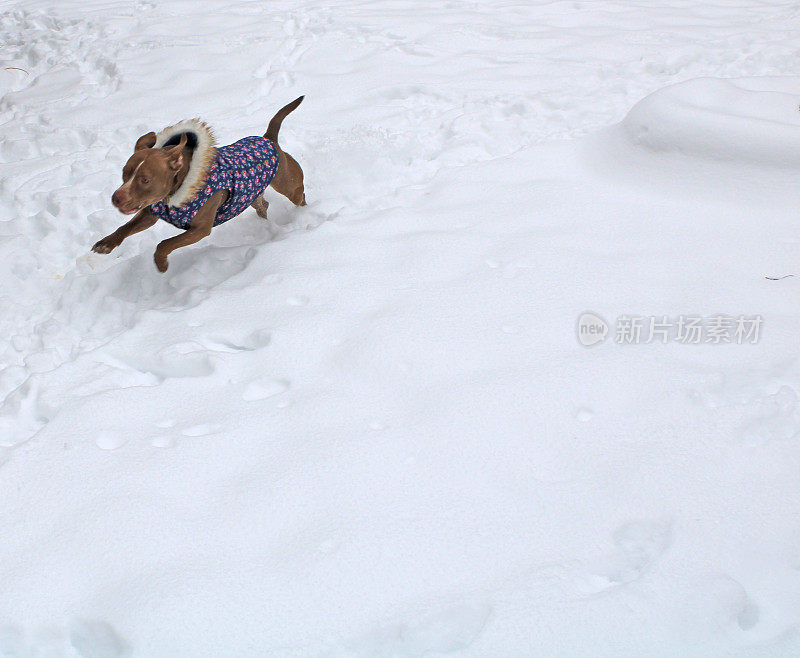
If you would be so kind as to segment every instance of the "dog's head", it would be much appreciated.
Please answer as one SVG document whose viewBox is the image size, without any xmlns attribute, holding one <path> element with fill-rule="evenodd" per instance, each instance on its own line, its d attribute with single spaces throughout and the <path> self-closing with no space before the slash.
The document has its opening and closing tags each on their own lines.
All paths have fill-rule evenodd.
<svg viewBox="0 0 800 658">
<path fill-rule="evenodd" d="M 122 213 L 127 215 L 134 214 L 143 208 L 163 199 L 176 189 L 185 159 L 184 149 L 187 142 L 186 134 L 182 135 L 178 144 L 164 148 L 153 149 L 156 142 L 156 133 L 150 132 L 140 137 L 135 144 L 134 152 L 123 168 L 122 176 L 123 184 L 112 194 L 112 203 Z"/>
</svg>

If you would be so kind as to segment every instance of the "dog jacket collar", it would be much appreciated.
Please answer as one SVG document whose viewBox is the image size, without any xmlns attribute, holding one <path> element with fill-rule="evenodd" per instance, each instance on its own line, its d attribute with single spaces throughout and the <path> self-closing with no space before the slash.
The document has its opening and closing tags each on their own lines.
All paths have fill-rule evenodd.
<svg viewBox="0 0 800 658">
<path fill-rule="evenodd" d="M 187 133 L 187 146 L 194 148 L 189 170 L 178 190 L 167 199 L 169 205 L 180 206 L 194 198 L 201 189 L 205 180 L 208 170 L 217 157 L 216 140 L 212 128 L 199 119 L 195 118 L 182 121 L 172 126 L 166 128 L 156 135 L 155 149 L 178 143 L 182 134 Z"/>
<path fill-rule="evenodd" d="M 254 136 L 244 138 L 230 145 L 217 148 L 210 127 L 196 119 L 179 123 L 157 135 L 156 148 L 178 143 L 181 135 L 187 132 L 187 144 L 196 143 L 189 170 L 183 182 L 173 195 L 150 206 L 153 214 L 181 229 L 188 229 L 193 218 L 214 193 L 221 190 L 227 190 L 230 196 L 219 208 L 213 224 L 218 225 L 242 213 L 262 194 L 275 176 L 278 166 L 278 155 L 274 144 L 264 137 Z"/>
</svg>

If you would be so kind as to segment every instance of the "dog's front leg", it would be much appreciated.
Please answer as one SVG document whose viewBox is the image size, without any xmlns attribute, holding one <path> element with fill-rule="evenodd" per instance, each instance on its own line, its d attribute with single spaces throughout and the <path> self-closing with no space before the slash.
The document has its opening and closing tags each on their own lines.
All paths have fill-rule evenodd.
<svg viewBox="0 0 800 658">
<path fill-rule="evenodd" d="M 209 199 L 199 210 L 191 221 L 190 226 L 184 233 L 165 240 L 159 243 L 154 254 L 154 259 L 157 269 L 163 273 L 168 269 L 168 256 L 174 250 L 194 243 L 210 234 L 217 211 L 228 196 L 227 191 L 217 191 Z"/>
<path fill-rule="evenodd" d="M 150 208 L 148 207 L 136 213 L 133 219 L 121 226 L 112 233 L 100 240 L 92 247 L 92 251 L 103 254 L 109 253 L 116 248 L 129 236 L 147 229 L 154 225 L 158 218 L 150 212 Z"/>
</svg>

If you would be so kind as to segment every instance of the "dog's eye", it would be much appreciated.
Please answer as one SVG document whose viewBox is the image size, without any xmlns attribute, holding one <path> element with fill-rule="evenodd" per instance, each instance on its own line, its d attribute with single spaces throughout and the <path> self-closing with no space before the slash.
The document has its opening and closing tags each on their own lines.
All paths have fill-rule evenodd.
<svg viewBox="0 0 800 658">
<path fill-rule="evenodd" d="M 141 183 L 146 184 L 147 184 L 151 181 L 145 177 L 141 177 Z"/>
</svg>

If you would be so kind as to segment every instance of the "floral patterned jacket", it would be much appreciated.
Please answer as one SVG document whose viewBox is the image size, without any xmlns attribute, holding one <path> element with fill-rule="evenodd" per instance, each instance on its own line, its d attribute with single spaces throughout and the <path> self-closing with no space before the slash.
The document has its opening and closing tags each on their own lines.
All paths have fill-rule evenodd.
<svg viewBox="0 0 800 658">
<path fill-rule="evenodd" d="M 192 218 L 216 191 L 227 190 L 230 197 L 219 207 L 213 226 L 218 225 L 242 213 L 262 194 L 274 177 L 278 168 L 278 155 L 274 144 L 264 137 L 252 136 L 241 139 L 230 145 L 217 148 L 217 157 L 207 170 L 205 181 L 194 198 L 179 206 L 172 206 L 163 200 L 151 205 L 151 212 L 156 216 L 183 230 L 189 229 Z"/>
</svg>

